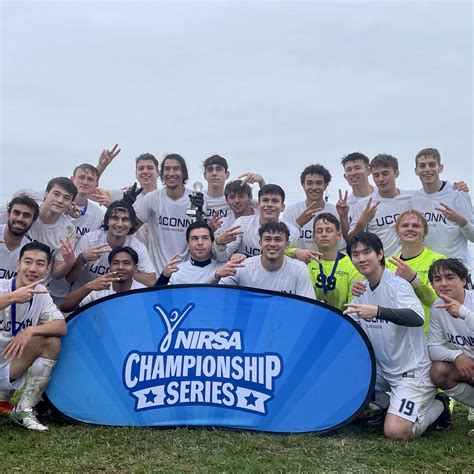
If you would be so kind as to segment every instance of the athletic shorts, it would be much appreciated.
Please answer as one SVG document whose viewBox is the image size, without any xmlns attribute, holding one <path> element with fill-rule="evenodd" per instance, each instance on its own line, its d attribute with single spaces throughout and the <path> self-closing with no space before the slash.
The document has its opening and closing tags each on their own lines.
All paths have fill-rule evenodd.
<svg viewBox="0 0 474 474">
<path fill-rule="evenodd" d="M 410 372 L 400 377 L 392 377 L 388 380 L 378 373 L 377 376 L 375 390 L 377 391 L 390 392 L 390 404 L 387 412 L 391 414 L 396 415 L 413 423 L 417 421 L 421 422 L 426 412 L 432 404 L 437 391 L 429 376 L 429 371 L 426 370 L 421 373 Z"/>
<path fill-rule="evenodd" d="M 15 380 L 11 382 L 10 380 L 11 360 L 5 358 L 0 356 L 0 390 L 16 390 L 22 387 L 25 381 L 26 373 L 21 376 Z"/>
</svg>

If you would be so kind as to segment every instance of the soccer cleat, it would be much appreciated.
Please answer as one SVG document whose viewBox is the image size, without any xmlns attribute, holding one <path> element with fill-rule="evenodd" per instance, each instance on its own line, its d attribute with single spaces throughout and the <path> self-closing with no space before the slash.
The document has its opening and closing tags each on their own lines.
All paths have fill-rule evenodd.
<svg viewBox="0 0 474 474">
<path fill-rule="evenodd" d="M 14 405 L 6 401 L 0 400 L 0 416 L 10 416 L 14 408 Z"/>
<path fill-rule="evenodd" d="M 13 422 L 21 426 L 31 430 L 38 431 L 47 431 L 49 428 L 41 424 L 37 419 L 33 411 L 30 407 L 21 411 L 13 410 L 10 416 Z"/>
<path fill-rule="evenodd" d="M 448 431 L 453 428 L 454 424 L 451 416 L 449 398 L 446 394 L 440 393 L 435 396 L 435 398 L 443 403 L 443 411 L 438 418 L 434 423 L 435 429 L 442 432 L 444 431 Z"/>
<path fill-rule="evenodd" d="M 371 418 L 367 421 L 367 425 L 372 428 L 378 428 L 383 426 L 385 421 L 385 418 L 387 414 L 387 408 L 382 410 L 381 410 Z"/>
</svg>

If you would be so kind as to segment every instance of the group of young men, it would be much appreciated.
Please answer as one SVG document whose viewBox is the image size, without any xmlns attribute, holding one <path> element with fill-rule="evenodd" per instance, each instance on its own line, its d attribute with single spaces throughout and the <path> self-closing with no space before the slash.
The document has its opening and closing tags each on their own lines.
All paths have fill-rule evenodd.
<svg viewBox="0 0 474 474">
<path fill-rule="evenodd" d="M 468 406 L 474 407 L 474 305 L 470 283 L 471 261 L 467 243 L 474 240 L 474 218 L 469 194 L 464 183 L 453 185 L 439 178 L 443 168 L 438 150 L 431 148 L 422 150 L 415 156 L 415 170 L 423 187 L 417 191 L 401 191 L 396 184 L 399 173 L 397 158 L 382 153 L 371 160 L 361 153 L 351 153 L 341 160 L 351 193 L 339 191 L 339 201 L 333 205 L 324 197 L 332 175 L 321 163 L 307 166 L 300 175 L 306 199 L 285 209 L 285 192 L 278 184 L 266 184 L 262 176 L 248 171 L 232 182 L 227 161 L 217 154 L 207 158 L 202 165 L 207 187 L 203 193 L 186 187 L 189 177 L 185 159 L 177 154 L 169 154 L 160 162 L 148 152 L 135 159 L 136 185 L 117 190 L 99 188 L 99 179 L 121 150 L 116 146 L 102 152 L 97 165 L 81 164 L 74 169 L 71 178 L 51 178 L 42 197 L 24 189 L 15 194 L 0 217 L 0 340 L 3 350 L 0 360 L 0 407 L 18 424 L 41 432 L 47 429 L 35 416 L 34 407 L 46 386 L 60 350 L 60 338 L 66 331 L 63 314 L 104 296 L 145 287 L 189 283 L 206 283 L 262 288 L 322 301 L 352 316 L 366 332 L 374 348 L 377 364 L 377 378 L 373 402 L 384 410 L 383 426 L 386 437 L 406 440 L 420 435 L 434 422 L 449 427 L 446 397 L 437 395 L 437 389 Z M 13 408 L 10 403 L 13 392 L 24 384 L 25 372 L 32 367 L 19 402 Z M 253 200 L 251 184 L 259 184 L 257 200 Z"/>
</svg>

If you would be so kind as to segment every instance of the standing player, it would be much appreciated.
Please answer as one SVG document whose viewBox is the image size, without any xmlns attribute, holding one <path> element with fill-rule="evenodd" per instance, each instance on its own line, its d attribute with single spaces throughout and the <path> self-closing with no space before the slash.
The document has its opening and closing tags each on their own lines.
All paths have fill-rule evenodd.
<svg viewBox="0 0 474 474">
<path fill-rule="evenodd" d="M 412 207 L 423 213 L 428 223 L 430 231 L 426 239 L 426 245 L 431 249 L 450 257 L 460 258 L 467 268 L 472 271 L 471 257 L 468 248 L 468 241 L 474 242 L 474 221 L 472 204 L 468 193 L 454 190 L 451 184 L 440 179 L 440 174 L 443 170 L 439 150 L 432 148 L 420 150 L 415 159 L 415 172 L 420 179 L 423 188 L 415 192 L 412 199 Z"/>
<path fill-rule="evenodd" d="M 33 410 L 50 379 L 52 370 L 56 362 L 60 348 L 59 337 L 66 334 L 67 326 L 60 311 L 56 307 L 44 286 L 40 284 L 50 269 L 51 259 L 49 248 L 40 242 L 31 242 L 22 247 L 18 264 L 18 275 L 10 280 L 0 280 L 0 316 L 2 323 L 0 330 L 0 391 L 12 391 L 20 388 L 24 383 L 27 370 L 30 369 L 30 375 L 22 394 L 11 416 L 14 422 L 28 429 L 39 431 L 46 431 L 47 427 L 39 423 L 34 414 Z"/>
<path fill-rule="evenodd" d="M 237 268 L 235 275 L 226 276 L 220 280 L 218 284 L 229 285 L 234 285 L 265 289 L 303 296 L 314 299 L 314 295 L 307 267 L 303 263 L 285 256 L 285 251 L 289 244 L 290 233 L 286 224 L 279 222 L 266 222 L 259 229 L 261 254 L 243 261 L 243 268 Z"/>
<path fill-rule="evenodd" d="M 390 403 L 384 423 L 384 433 L 386 437 L 397 439 L 410 439 L 421 435 L 431 423 L 437 420 L 445 408 L 442 402 L 434 399 L 436 390 L 430 379 L 429 373 L 431 364 L 422 328 L 424 320 L 424 314 L 420 303 L 409 283 L 386 269 L 382 241 L 375 234 L 364 232 L 352 238 L 347 247 L 348 253 L 354 265 L 367 279 L 367 289 L 364 295 L 354 298 L 353 303 L 348 304 L 346 312 L 357 316 L 363 329 L 368 336 L 374 349 L 377 364 L 376 397 L 378 392 L 391 392 Z"/>
<path fill-rule="evenodd" d="M 129 246 L 115 248 L 108 254 L 108 262 L 110 266 L 110 272 L 100 277 L 90 281 L 83 286 L 70 293 L 63 301 L 60 307 L 61 311 L 68 312 L 72 311 L 79 306 L 83 306 L 88 303 L 112 294 L 120 293 L 141 288 L 145 288 L 145 286 L 134 279 L 134 276 L 138 268 L 139 257 L 136 251 Z"/>
<path fill-rule="evenodd" d="M 14 198 L 8 203 L 7 210 L 8 219 L 6 225 L 0 225 L 0 279 L 10 279 L 16 276 L 19 257 L 21 247 L 29 242 L 25 236 L 28 231 L 39 215 L 39 207 L 35 200 L 26 195 L 21 195 Z"/>
<path fill-rule="evenodd" d="M 431 369 L 431 379 L 436 386 L 443 389 L 447 395 L 471 407 L 469 418 L 470 420 L 474 413 L 474 290 L 467 290 L 468 270 L 460 260 L 450 258 L 436 261 L 429 269 L 429 279 L 439 298 L 431 308 L 431 316 L 428 337 L 428 345 L 430 356 L 434 362 Z M 474 437 L 474 428 L 468 434 Z"/>
<path fill-rule="evenodd" d="M 207 210 L 207 220 L 209 221 L 214 218 L 225 218 L 230 211 L 230 207 L 226 201 L 224 193 L 225 182 L 229 178 L 230 174 L 228 170 L 228 164 L 226 159 L 218 155 L 212 155 L 203 162 L 204 177 L 208 184 L 207 188 L 204 192 L 204 199 Z"/>
<path fill-rule="evenodd" d="M 295 227 L 299 229 L 299 238 L 295 246 L 299 248 L 308 249 L 313 249 L 313 229 L 314 217 L 321 213 L 332 213 L 336 218 L 338 214 L 335 206 L 326 202 L 324 194 L 331 180 L 331 173 L 323 166 L 318 164 L 306 167 L 301 174 L 300 180 L 306 196 L 306 200 L 288 207 L 285 211 L 283 216 L 283 220 L 287 225 Z"/>
<path fill-rule="evenodd" d="M 308 265 L 309 272 L 317 300 L 322 301 L 343 311 L 345 310 L 345 304 L 349 302 L 352 298 L 351 288 L 354 282 L 365 279 L 355 268 L 350 259 L 350 258 L 338 251 L 338 243 L 341 238 L 340 224 L 336 217 L 330 213 L 322 213 L 315 216 L 314 223 L 313 239 L 317 249 L 322 255 L 318 261 L 311 261 Z"/>
</svg>

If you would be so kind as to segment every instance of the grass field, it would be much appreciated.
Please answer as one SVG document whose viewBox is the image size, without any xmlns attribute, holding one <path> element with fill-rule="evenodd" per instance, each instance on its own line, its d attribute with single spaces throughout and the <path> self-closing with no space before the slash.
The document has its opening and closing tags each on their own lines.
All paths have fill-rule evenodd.
<svg viewBox="0 0 474 474">
<path fill-rule="evenodd" d="M 458 405 L 454 412 L 455 428 L 446 434 L 430 431 L 417 440 L 409 442 L 400 442 L 384 439 L 380 430 L 369 429 L 363 422 L 358 422 L 333 434 L 322 436 L 312 434 L 294 435 L 278 435 L 210 429 L 187 429 L 117 428 L 48 423 L 50 430 L 46 433 L 31 432 L 12 425 L 7 418 L 0 419 L 1 465 L 2 472 L 83 472 L 98 471 L 115 472 L 176 471 L 180 472 L 301 471 L 343 471 L 348 472 L 383 471 L 470 472 L 474 471 L 474 438 L 470 438 L 465 434 L 473 426 L 467 422 L 467 409 Z"/>
</svg>

